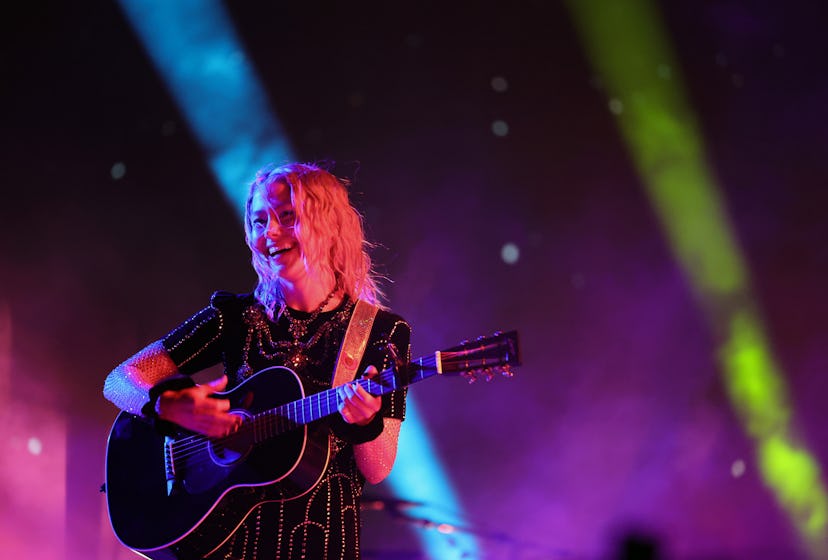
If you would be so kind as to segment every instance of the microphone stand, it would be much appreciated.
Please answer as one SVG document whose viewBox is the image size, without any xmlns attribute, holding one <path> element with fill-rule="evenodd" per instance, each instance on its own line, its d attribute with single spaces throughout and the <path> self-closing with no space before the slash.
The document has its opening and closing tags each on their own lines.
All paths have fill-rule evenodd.
<svg viewBox="0 0 828 560">
<path fill-rule="evenodd" d="M 558 549 L 551 549 L 535 543 L 514 539 L 506 533 L 486 530 L 472 526 L 445 522 L 411 514 L 406 511 L 413 508 L 427 506 L 423 503 L 393 498 L 363 497 L 361 509 L 367 511 L 384 511 L 394 520 L 427 530 L 435 530 L 443 534 L 450 535 L 455 533 L 470 535 L 510 547 L 512 550 L 535 551 L 531 558 L 550 560 L 576 560 L 577 556 L 569 552 Z M 510 558 L 521 558 L 516 554 L 512 554 Z"/>
</svg>

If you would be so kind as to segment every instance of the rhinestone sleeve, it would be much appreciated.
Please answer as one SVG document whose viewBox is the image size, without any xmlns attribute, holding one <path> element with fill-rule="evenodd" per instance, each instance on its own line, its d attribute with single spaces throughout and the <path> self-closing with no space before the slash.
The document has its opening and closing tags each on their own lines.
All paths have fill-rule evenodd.
<svg viewBox="0 0 828 560">
<path fill-rule="evenodd" d="M 217 292 L 211 300 L 211 305 L 199 311 L 160 340 L 151 344 L 115 368 L 107 377 L 104 384 L 104 396 L 121 409 L 139 415 L 142 408 L 149 400 L 149 389 L 158 382 L 177 373 L 191 374 L 221 361 L 222 353 L 220 346 L 220 340 L 224 330 L 224 315 L 214 302 L 228 300 L 227 296 Z"/>
<path fill-rule="evenodd" d="M 376 439 L 354 446 L 354 456 L 359 470 L 371 484 L 376 484 L 386 478 L 392 469 L 396 456 L 401 423 L 405 416 L 405 401 L 408 390 L 405 388 L 383 395 L 383 403 L 379 413 L 383 416 L 384 427 L 382 432 Z M 410 362 L 410 326 L 400 317 L 392 315 L 393 322 L 386 335 L 379 337 L 372 345 L 376 355 L 382 356 L 381 371 L 392 366 L 393 354 L 405 365 Z M 393 353 L 389 350 L 389 345 L 393 347 Z"/>
<path fill-rule="evenodd" d="M 391 471 L 396 457 L 401 420 L 386 417 L 382 419 L 384 423 L 383 432 L 374 440 L 354 446 L 355 459 L 360 470 L 370 483 L 376 484 L 382 481 Z"/>
<path fill-rule="evenodd" d="M 401 318 L 395 317 L 391 327 L 386 336 L 382 336 L 373 343 L 373 347 L 381 357 L 381 363 L 373 362 L 381 372 L 392 366 L 390 354 L 387 349 L 388 344 L 392 345 L 399 360 L 406 364 L 410 363 L 410 340 L 411 330 L 409 325 Z M 405 419 L 405 409 L 407 389 L 403 388 L 383 396 L 383 404 L 380 413 L 385 417 L 401 420 Z"/>
<path fill-rule="evenodd" d="M 224 317 L 222 312 L 215 306 L 211 304 L 191 317 L 163 338 L 162 342 L 170 357 L 183 373 L 191 374 L 220 362 L 222 355 L 219 341 L 224 331 Z"/>
<path fill-rule="evenodd" d="M 149 389 L 158 382 L 178 372 L 178 369 L 164 348 L 160 340 L 149 345 L 116 367 L 107 377 L 104 384 L 103 395 L 121 409 L 139 415 L 142 407 L 149 401 Z"/>
</svg>

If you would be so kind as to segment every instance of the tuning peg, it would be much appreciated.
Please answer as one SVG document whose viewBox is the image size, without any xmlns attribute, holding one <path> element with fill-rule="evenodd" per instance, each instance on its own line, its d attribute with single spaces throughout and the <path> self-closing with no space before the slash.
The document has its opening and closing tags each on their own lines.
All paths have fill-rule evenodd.
<svg viewBox="0 0 828 560">
<path fill-rule="evenodd" d="M 483 370 L 483 374 L 486 382 L 490 382 L 494 377 L 495 376 L 491 368 L 488 367 Z"/>
<path fill-rule="evenodd" d="M 465 372 L 464 372 L 460 375 L 465 378 L 469 384 L 472 384 L 476 382 L 478 374 L 476 370 L 470 370 Z"/>
<path fill-rule="evenodd" d="M 506 364 L 501 368 L 501 372 L 502 376 L 509 378 L 513 377 L 514 376 L 514 372 L 512 370 L 510 365 Z"/>
</svg>

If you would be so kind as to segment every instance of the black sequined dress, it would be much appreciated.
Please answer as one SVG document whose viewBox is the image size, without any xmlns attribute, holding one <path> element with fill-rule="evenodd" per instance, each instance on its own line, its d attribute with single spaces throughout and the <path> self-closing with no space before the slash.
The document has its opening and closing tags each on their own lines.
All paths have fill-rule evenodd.
<svg viewBox="0 0 828 560">
<path fill-rule="evenodd" d="M 164 337 L 162 343 L 182 373 L 191 374 L 220 363 L 224 364 L 230 389 L 258 371 L 271 366 L 289 366 L 299 377 L 307 395 L 331 388 L 332 372 L 355 303 L 347 298 L 334 310 L 320 314 L 309 323 L 306 337 L 297 346 L 288 330 L 288 319 L 283 316 L 273 323 L 253 296 L 216 292 L 209 305 Z M 356 465 L 348 433 L 354 428 L 346 424 L 337 413 L 323 420 L 332 432 L 332 457 L 320 482 L 310 492 L 289 501 L 264 503 L 254 509 L 243 524 L 223 546 L 208 558 L 214 559 L 359 559 L 360 513 L 359 502 L 365 480 Z M 401 317 L 381 309 L 377 314 L 359 372 L 372 364 L 382 371 L 392 365 L 388 345 L 393 345 L 398 356 L 409 362 L 410 328 Z M 403 420 L 405 412 L 405 389 L 384 396 L 380 415 Z M 287 310 L 297 319 L 309 319 L 310 314 Z"/>
</svg>

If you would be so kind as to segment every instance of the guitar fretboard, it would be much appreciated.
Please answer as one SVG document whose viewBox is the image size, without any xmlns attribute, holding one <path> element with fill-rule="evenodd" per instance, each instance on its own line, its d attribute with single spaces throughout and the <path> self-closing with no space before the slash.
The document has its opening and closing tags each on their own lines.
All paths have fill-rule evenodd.
<svg viewBox="0 0 828 560">
<path fill-rule="evenodd" d="M 335 387 L 286 404 L 256 414 L 249 424 L 254 433 L 254 441 L 260 442 L 333 414 L 337 412 L 341 400 Z M 354 381 L 373 396 L 380 396 L 395 391 L 439 373 L 437 366 L 438 358 L 434 355 L 417 359 L 407 367 L 408 381 L 399 379 L 399 375 L 394 368 L 387 369 L 371 378 L 361 378 Z"/>
</svg>

